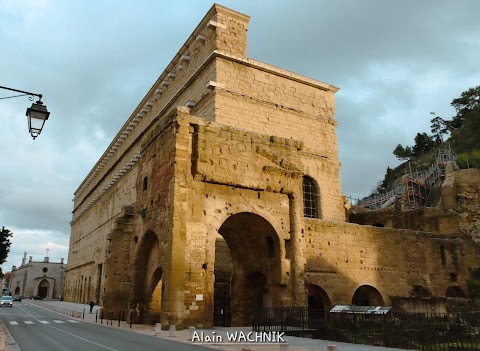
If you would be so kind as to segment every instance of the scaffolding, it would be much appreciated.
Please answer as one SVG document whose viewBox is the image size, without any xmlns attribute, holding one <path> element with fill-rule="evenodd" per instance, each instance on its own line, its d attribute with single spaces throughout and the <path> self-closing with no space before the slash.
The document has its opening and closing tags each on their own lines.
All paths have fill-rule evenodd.
<svg viewBox="0 0 480 351">
<path fill-rule="evenodd" d="M 358 206 L 371 209 L 379 209 L 391 205 L 397 197 L 403 196 L 410 209 L 425 207 L 430 196 L 432 188 L 440 188 L 442 183 L 445 178 L 445 168 L 447 163 L 452 162 L 454 169 L 458 170 L 458 166 L 456 163 L 456 155 L 451 149 L 450 144 L 447 144 L 439 148 L 435 160 L 427 170 L 420 172 L 418 171 L 412 172 L 409 162 L 405 175 L 394 182 L 400 184 L 392 190 L 386 193 L 372 195 L 363 199 L 359 199 L 355 202 L 350 198 L 351 202 Z"/>
</svg>

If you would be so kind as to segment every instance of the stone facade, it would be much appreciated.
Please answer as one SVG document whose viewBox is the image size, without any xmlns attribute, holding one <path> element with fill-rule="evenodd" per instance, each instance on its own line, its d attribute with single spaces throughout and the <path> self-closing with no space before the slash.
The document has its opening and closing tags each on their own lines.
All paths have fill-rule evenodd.
<svg viewBox="0 0 480 351">
<path fill-rule="evenodd" d="M 64 277 L 64 273 L 66 268 L 62 257 L 61 262 L 50 262 L 49 257 L 45 257 L 43 261 L 33 261 L 31 255 L 28 261 L 26 261 L 27 253 L 25 253 L 20 267 L 12 266 L 11 276 L 9 284 L 9 290 L 11 295 L 19 295 L 25 298 L 32 296 L 40 296 L 49 299 L 58 299 L 62 294 L 62 289 Z"/>
<path fill-rule="evenodd" d="M 408 296 L 420 286 L 440 298 L 451 285 L 464 290 L 468 270 L 478 258 L 475 246 L 465 245 L 462 238 L 453 238 L 449 255 L 441 256 L 441 240 L 423 232 L 382 228 L 346 223 L 344 199 L 341 194 L 335 116 L 335 87 L 246 57 L 248 17 L 218 5 L 214 5 L 130 117 L 75 193 L 68 266 L 64 286 L 66 300 L 83 302 L 93 299 L 109 310 L 129 310 L 135 322 L 174 324 L 179 328 L 225 323 L 235 325 L 250 324 L 255 308 L 273 306 L 317 306 L 325 309 L 337 302 L 388 304 L 397 295 Z"/>
</svg>

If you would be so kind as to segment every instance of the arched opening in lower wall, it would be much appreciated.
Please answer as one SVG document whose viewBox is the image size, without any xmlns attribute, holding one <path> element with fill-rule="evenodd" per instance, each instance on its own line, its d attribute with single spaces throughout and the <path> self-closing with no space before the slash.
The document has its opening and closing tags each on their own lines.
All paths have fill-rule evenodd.
<svg viewBox="0 0 480 351">
<path fill-rule="evenodd" d="M 162 279 L 163 270 L 161 264 L 161 254 L 159 246 L 159 241 L 156 234 L 152 231 L 147 231 L 139 244 L 139 247 L 136 253 L 134 263 L 134 271 L 129 300 L 129 307 L 135 312 L 132 316 L 134 322 L 139 323 L 154 324 L 160 320 L 162 301 L 162 292 L 163 288 Z"/>
<path fill-rule="evenodd" d="M 272 277 L 278 275 L 278 268 L 280 264 L 280 252 L 278 235 L 272 225 L 265 219 L 257 214 L 246 212 L 242 212 L 233 215 L 226 219 L 218 230 L 219 237 L 215 245 L 214 321 L 215 325 L 250 326 L 253 319 L 254 312 L 264 307 L 271 307 L 275 300 L 274 293 L 275 287 L 272 283 Z M 227 312 L 231 311 L 231 314 L 218 314 Z"/>
<path fill-rule="evenodd" d="M 48 294 L 50 286 L 49 282 L 45 279 L 42 279 L 38 286 L 38 291 L 37 295 L 43 297 L 41 298 L 46 298 Z"/>
<path fill-rule="evenodd" d="M 318 310 L 320 314 L 321 313 L 327 313 L 331 308 L 331 303 L 330 299 L 325 291 L 320 287 L 316 285 L 312 284 L 306 284 L 307 291 L 307 295 L 308 307 L 310 309 Z"/>
<path fill-rule="evenodd" d="M 352 299 L 352 304 L 359 306 L 384 306 L 384 300 L 379 291 L 375 288 L 371 286 L 367 285 L 363 285 L 358 288 L 355 292 Z"/>
<path fill-rule="evenodd" d="M 20 288 L 18 287 L 16 287 L 14 294 L 15 295 L 20 295 Z"/>
</svg>

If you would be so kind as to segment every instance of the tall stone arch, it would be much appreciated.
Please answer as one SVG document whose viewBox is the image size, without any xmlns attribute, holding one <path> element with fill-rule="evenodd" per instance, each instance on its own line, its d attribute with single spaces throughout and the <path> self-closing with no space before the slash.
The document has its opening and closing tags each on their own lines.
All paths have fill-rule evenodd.
<svg viewBox="0 0 480 351">
<path fill-rule="evenodd" d="M 227 264 L 231 267 L 230 281 L 227 286 L 223 285 L 223 289 L 229 288 L 228 294 L 230 298 L 228 302 L 231 313 L 231 320 L 229 324 L 235 326 L 250 325 L 253 317 L 255 310 L 265 307 L 271 307 L 278 294 L 278 280 L 281 257 L 281 241 L 275 229 L 268 220 L 257 214 L 249 212 L 240 212 L 230 216 L 221 224 L 218 231 L 228 247 L 230 255 L 222 255 L 232 262 L 219 263 L 220 256 L 215 254 L 215 266 L 221 266 Z M 225 301 L 214 301 L 215 313 L 218 313 L 218 305 L 225 305 Z M 214 299 L 225 295 L 223 290 L 222 294 L 214 293 Z M 221 278 L 225 279 L 225 270 L 223 268 Z M 218 275 L 215 278 L 218 284 Z M 216 251 L 220 247 L 216 245 Z"/>
<path fill-rule="evenodd" d="M 148 230 L 138 242 L 133 262 L 132 277 L 132 283 L 129 295 L 129 310 L 133 312 L 132 318 L 135 323 L 147 323 L 151 324 L 160 321 L 161 308 L 162 302 L 162 281 L 163 269 L 161 259 L 161 254 L 158 237 L 153 231 Z"/>
</svg>

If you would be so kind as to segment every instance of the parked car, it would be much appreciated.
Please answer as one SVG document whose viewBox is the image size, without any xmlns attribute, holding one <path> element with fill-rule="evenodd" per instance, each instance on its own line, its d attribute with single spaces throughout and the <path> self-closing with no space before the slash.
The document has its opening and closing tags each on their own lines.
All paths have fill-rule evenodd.
<svg viewBox="0 0 480 351">
<path fill-rule="evenodd" d="M 43 297 L 38 295 L 36 295 L 32 297 L 34 298 L 32 299 L 37 300 L 43 300 Z"/>
<path fill-rule="evenodd" d="M 22 301 L 22 297 L 19 295 L 14 295 L 13 298 L 14 303 L 16 301 L 20 302 Z"/>
<path fill-rule="evenodd" d="M 13 298 L 12 296 L 4 295 L 6 296 L 2 296 L 0 300 L 0 307 L 6 306 L 9 307 L 13 307 Z"/>
</svg>

